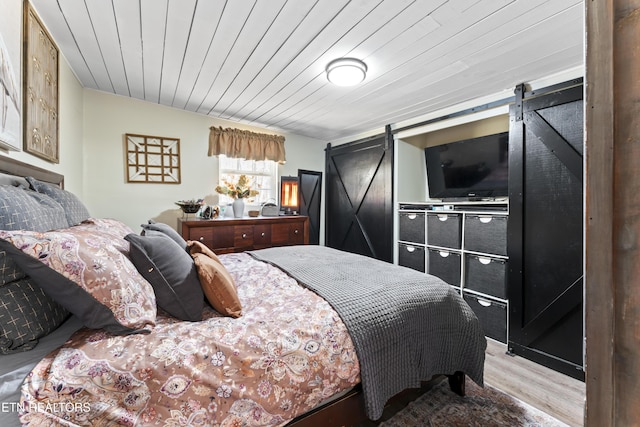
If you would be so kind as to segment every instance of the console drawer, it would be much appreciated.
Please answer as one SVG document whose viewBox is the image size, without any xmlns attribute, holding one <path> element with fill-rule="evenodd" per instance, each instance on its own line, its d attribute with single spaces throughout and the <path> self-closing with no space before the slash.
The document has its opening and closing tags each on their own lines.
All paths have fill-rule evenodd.
<svg viewBox="0 0 640 427">
<path fill-rule="evenodd" d="M 497 298 L 506 299 L 506 260 L 469 254 L 465 254 L 465 288 L 493 296 Z"/>
<path fill-rule="evenodd" d="M 461 215 L 456 213 L 427 213 L 427 244 L 435 246 L 457 249 L 461 249 Z"/>
<path fill-rule="evenodd" d="M 507 311 L 506 304 L 483 298 L 468 293 L 464 293 L 462 298 L 467 302 L 478 318 L 486 336 L 506 344 L 507 340 Z"/>
<path fill-rule="evenodd" d="M 507 217 L 503 215 L 467 215 L 465 221 L 465 235 L 464 240 L 465 246 L 465 250 L 507 256 Z"/>
<path fill-rule="evenodd" d="M 428 248 L 428 260 L 427 273 L 438 277 L 453 286 L 460 286 L 461 272 L 461 255 L 457 252 Z"/>
<path fill-rule="evenodd" d="M 425 271 L 425 251 L 424 247 L 399 243 L 399 254 L 398 259 L 399 261 L 399 265 L 411 268 L 424 273 Z"/>
<path fill-rule="evenodd" d="M 405 212 L 401 212 L 399 218 L 399 240 L 424 244 L 425 242 L 425 213 Z"/>
</svg>

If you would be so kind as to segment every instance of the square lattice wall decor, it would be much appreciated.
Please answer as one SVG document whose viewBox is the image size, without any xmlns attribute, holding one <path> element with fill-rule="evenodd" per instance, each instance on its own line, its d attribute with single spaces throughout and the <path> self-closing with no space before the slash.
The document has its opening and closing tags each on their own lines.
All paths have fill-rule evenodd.
<svg viewBox="0 0 640 427">
<path fill-rule="evenodd" d="M 132 134 L 125 134 L 126 165 L 127 173 L 127 182 L 132 183 L 156 183 L 179 184 L 181 181 L 180 168 L 180 140 L 177 138 L 172 138 Z"/>
</svg>

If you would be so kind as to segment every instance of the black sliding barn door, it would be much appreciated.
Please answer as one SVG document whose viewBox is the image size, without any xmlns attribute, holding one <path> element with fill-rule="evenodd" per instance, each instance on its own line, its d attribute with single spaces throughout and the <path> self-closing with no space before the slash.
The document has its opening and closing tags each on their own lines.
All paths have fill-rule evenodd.
<svg viewBox="0 0 640 427">
<path fill-rule="evenodd" d="M 319 239 L 321 214 L 321 200 L 322 172 L 303 170 L 298 169 L 298 174 L 300 193 L 299 197 L 300 207 L 300 214 L 309 217 L 309 244 L 319 244 Z"/>
<path fill-rule="evenodd" d="M 509 350 L 568 375 L 584 380 L 583 361 L 583 98 L 582 80 L 576 80 L 562 87 L 529 94 L 525 93 L 523 85 L 516 87 L 516 101 L 510 112 L 510 132 L 509 197 L 510 210 L 508 234 L 509 256 Z"/>
<path fill-rule="evenodd" d="M 329 143 L 326 150 L 326 189 L 325 242 L 327 246 L 372 257 L 393 263 L 393 137 L 388 126 L 385 135 L 333 147 Z"/>
</svg>

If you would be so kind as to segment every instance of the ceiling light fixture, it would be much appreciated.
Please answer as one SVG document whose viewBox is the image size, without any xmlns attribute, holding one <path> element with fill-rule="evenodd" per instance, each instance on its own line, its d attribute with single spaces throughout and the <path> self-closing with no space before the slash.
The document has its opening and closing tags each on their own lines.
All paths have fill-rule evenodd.
<svg viewBox="0 0 640 427">
<path fill-rule="evenodd" d="M 340 58 L 332 61 L 326 66 L 326 70 L 327 78 L 330 82 L 339 86 L 350 86 L 357 85 L 365 79 L 366 75 L 367 67 L 365 63 L 355 58 Z"/>
</svg>

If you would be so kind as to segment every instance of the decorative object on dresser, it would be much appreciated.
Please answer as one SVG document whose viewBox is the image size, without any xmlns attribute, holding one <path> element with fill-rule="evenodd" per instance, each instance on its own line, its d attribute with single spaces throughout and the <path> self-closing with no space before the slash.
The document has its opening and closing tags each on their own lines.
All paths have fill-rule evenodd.
<svg viewBox="0 0 640 427">
<path fill-rule="evenodd" d="M 507 343 L 507 264 L 508 258 L 506 249 L 507 235 L 508 206 L 506 202 L 466 202 L 446 203 L 434 202 L 430 203 L 401 204 L 399 214 L 398 261 L 400 265 L 437 276 L 458 289 L 480 320 L 486 335 L 502 343 Z"/>
<path fill-rule="evenodd" d="M 203 199 L 192 199 L 188 200 L 182 200 L 174 203 L 179 206 L 184 214 L 194 214 L 198 212 L 202 207 L 204 202 Z"/>
<path fill-rule="evenodd" d="M 299 182 L 297 177 L 287 176 L 281 176 L 280 197 L 280 208 L 285 215 L 289 215 L 296 214 L 299 207 Z"/>
<path fill-rule="evenodd" d="M 218 254 L 279 246 L 303 244 L 308 244 L 309 239 L 308 222 L 308 217 L 304 216 L 280 216 L 282 217 L 205 220 L 199 219 L 179 219 L 179 228 L 184 239 L 198 241 L 204 244 Z"/>
<path fill-rule="evenodd" d="M 271 217 L 278 216 L 279 214 L 279 209 L 277 205 L 273 202 L 267 202 L 262 205 L 260 214 L 265 217 Z"/>
<path fill-rule="evenodd" d="M 58 92 L 58 49 L 52 38 L 43 25 L 29 1 L 25 1 L 25 26 L 24 30 L 25 38 L 24 62 L 25 60 L 23 104 L 24 110 L 24 151 L 54 163 L 59 163 L 58 109 L 59 105 Z"/>
<path fill-rule="evenodd" d="M 252 189 L 251 182 L 249 178 L 245 175 L 240 175 L 237 181 L 235 182 L 228 180 L 224 180 L 222 185 L 216 186 L 215 191 L 220 194 L 227 196 L 233 199 L 233 210 L 235 218 L 242 218 L 244 215 L 244 210 L 245 206 L 244 199 L 255 196 L 259 193 L 258 190 Z"/>
<path fill-rule="evenodd" d="M 134 183 L 169 184 L 180 184 L 180 139 L 176 138 L 167 138 L 159 136 L 139 135 L 129 133 L 125 133 L 124 138 L 125 157 L 127 172 L 127 182 Z"/>
</svg>

